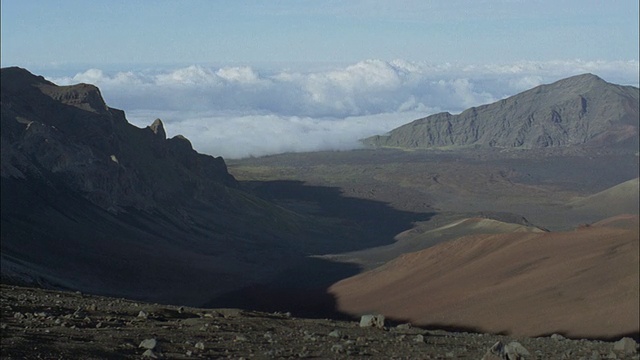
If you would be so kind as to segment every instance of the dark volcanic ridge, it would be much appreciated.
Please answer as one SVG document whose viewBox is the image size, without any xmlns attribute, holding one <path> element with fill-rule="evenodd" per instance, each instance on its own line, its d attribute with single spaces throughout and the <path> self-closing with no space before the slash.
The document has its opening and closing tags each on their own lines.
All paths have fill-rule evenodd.
<svg viewBox="0 0 640 360">
<path fill-rule="evenodd" d="M 460 114 L 438 113 L 396 128 L 386 135 L 374 136 L 363 140 L 364 144 L 377 147 L 421 148 L 482 147 L 515 148 L 523 149 L 578 146 L 623 148 L 634 152 L 638 150 L 639 88 L 611 84 L 592 74 L 583 74 L 534 88 L 491 104 L 470 108 Z"/>
<path fill-rule="evenodd" d="M 2 210 L 1 214 L 2 278 L 5 282 L 78 290 L 90 293 L 121 296 L 158 302 L 197 305 L 211 302 L 219 296 L 259 283 L 270 282 L 292 268 L 304 269 L 309 254 L 366 247 L 369 239 L 344 232 L 332 221 L 323 221 L 284 209 L 240 189 L 222 158 L 197 153 L 186 138 L 178 135 L 168 139 L 160 119 L 144 129 L 128 124 L 123 111 L 107 107 L 95 85 L 58 86 L 21 68 L 3 68 L 1 72 L 1 100 Z M 353 274 L 357 269 L 340 265 L 338 271 L 328 264 L 329 272 Z M 338 279 L 328 276 L 327 283 Z"/>
</svg>

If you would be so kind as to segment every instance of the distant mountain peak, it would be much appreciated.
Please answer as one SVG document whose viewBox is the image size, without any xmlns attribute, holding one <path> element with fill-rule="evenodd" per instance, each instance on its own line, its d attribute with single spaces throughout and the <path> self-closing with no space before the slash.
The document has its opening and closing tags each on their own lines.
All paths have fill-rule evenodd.
<svg viewBox="0 0 640 360">
<path fill-rule="evenodd" d="M 594 74 L 587 73 L 560 80 L 550 84 L 544 84 L 497 102 L 468 109 L 457 115 L 441 113 L 416 120 L 393 130 L 387 135 L 370 137 L 362 141 L 367 145 L 377 147 L 422 148 L 489 147 L 508 148 L 533 148 L 579 146 L 611 146 L 638 149 L 639 88 L 610 84 Z"/>
</svg>

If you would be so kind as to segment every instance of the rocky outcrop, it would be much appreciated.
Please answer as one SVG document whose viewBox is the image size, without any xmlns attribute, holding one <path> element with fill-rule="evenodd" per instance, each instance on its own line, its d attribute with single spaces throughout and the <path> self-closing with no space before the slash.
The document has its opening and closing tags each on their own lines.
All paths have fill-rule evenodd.
<svg viewBox="0 0 640 360">
<path fill-rule="evenodd" d="M 186 138 L 178 136 L 168 140 L 161 120 L 157 119 L 147 129 L 140 129 L 128 123 L 122 111 L 110 108 L 106 105 L 98 89 L 92 85 L 57 86 L 20 68 L 2 68 L 2 176 L 24 179 L 37 177 L 78 192 L 100 207 L 116 212 L 123 208 L 151 209 L 166 201 L 175 204 L 194 199 L 218 198 L 221 186 L 235 186 L 235 180 L 228 172 L 223 159 L 197 153 Z"/>
<path fill-rule="evenodd" d="M 362 141 L 367 145 L 377 147 L 432 148 L 468 147 L 474 146 L 523 149 L 576 146 L 614 146 L 638 150 L 639 88 L 610 84 L 592 74 L 583 74 L 540 86 L 494 103 L 468 109 L 457 115 L 446 113 L 435 114 L 412 122 L 395 129 L 386 135 L 370 137 Z"/>
</svg>

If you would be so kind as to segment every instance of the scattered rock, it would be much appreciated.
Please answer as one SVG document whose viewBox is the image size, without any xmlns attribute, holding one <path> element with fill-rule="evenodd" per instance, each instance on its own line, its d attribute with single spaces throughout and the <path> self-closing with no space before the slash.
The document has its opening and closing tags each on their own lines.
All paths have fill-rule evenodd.
<svg viewBox="0 0 640 360">
<path fill-rule="evenodd" d="M 504 345 L 501 341 L 497 341 L 494 345 L 490 347 L 482 358 L 482 360 L 501 360 L 505 359 L 504 354 Z"/>
<path fill-rule="evenodd" d="M 146 349 L 142 355 L 142 357 L 157 359 L 158 357 L 151 349 Z"/>
<path fill-rule="evenodd" d="M 153 349 L 156 347 L 157 343 L 156 339 L 152 338 L 150 339 L 146 339 L 141 342 L 139 346 L 141 348 L 152 350 Z"/>
<path fill-rule="evenodd" d="M 140 318 L 146 319 L 148 318 L 148 314 L 144 311 L 140 310 L 137 316 Z"/>
<path fill-rule="evenodd" d="M 638 344 L 631 338 L 627 337 L 625 337 L 613 343 L 613 350 L 615 351 L 622 352 L 626 354 L 635 354 L 637 351 Z"/>
<path fill-rule="evenodd" d="M 491 347 L 483 357 L 482 360 L 518 360 L 525 359 L 526 356 L 531 356 L 528 350 L 518 342 L 511 342 L 505 346 L 500 340 Z"/>
<path fill-rule="evenodd" d="M 177 307 L 154 304 L 137 304 L 123 300 L 118 303 L 106 298 L 78 297 L 72 293 L 58 297 L 63 304 L 53 305 L 46 290 L 19 289 L 10 290 L 0 283 L 0 312 L 2 328 L 2 359 L 43 358 L 78 358 L 79 354 L 99 354 L 107 351 L 117 359 L 194 358 L 315 358 L 319 359 L 357 357 L 376 359 L 483 359 L 487 360 L 540 359 L 622 360 L 638 358 L 637 352 L 632 355 L 624 353 L 625 343 L 629 351 L 637 349 L 635 342 L 630 339 L 619 341 L 614 352 L 614 342 L 579 340 L 558 340 L 548 337 L 512 339 L 508 336 L 491 334 L 455 333 L 434 329 L 427 331 L 417 328 L 411 328 L 400 331 L 374 331 L 369 327 L 361 327 L 354 322 L 324 319 L 287 319 L 280 314 L 218 309 L 195 309 L 186 307 L 182 316 L 162 316 L 166 314 L 177 314 Z M 150 314 L 149 321 L 140 321 L 137 315 L 141 308 Z M 91 303 L 96 303 L 96 311 L 88 310 Z M 203 313 L 215 314 L 213 318 L 204 318 Z M 34 299 L 34 293 L 42 294 L 39 300 Z M 204 333 L 199 331 L 200 326 L 208 330 Z M 16 319 L 16 312 L 25 318 Z M 47 346 L 43 346 L 43 339 L 47 340 Z M 84 318 L 90 318 L 90 323 L 85 322 Z"/>
<path fill-rule="evenodd" d="M 523 358 L 526 356 L 530 356 L 530 354 L 528 350 L 518 342 L 511 342 L 506 346 L 505 347 L 505 353 L 507 354 L 507 358 L 510 360 L 515 360 Z"/>
<path fill-rule="evenodd" d="M 553 333 L 555 334 L 553 334 L 549 337 L 554 340 L 561 341 L 566 339 L 565 337 L 559 334 Z"/>
<path fill-rule="evenodd" d="M 412 328 L 412 325 L 409 323 L 403 323 L 405 324 L 400 324 L 396 326 L 396 329 L 401 330 L 408 330 Z"/>
<path fill-rule="evenodd" d="M 376 315 L 371 314 L 367 315 L 363 315 L 361 318 L 360 323 L 360 327 L 369 327 L 380 328 L 380 329 L 384 328 L 385 324 L 385 317 L 382 315 L 378 314 Z"/>
</svg>

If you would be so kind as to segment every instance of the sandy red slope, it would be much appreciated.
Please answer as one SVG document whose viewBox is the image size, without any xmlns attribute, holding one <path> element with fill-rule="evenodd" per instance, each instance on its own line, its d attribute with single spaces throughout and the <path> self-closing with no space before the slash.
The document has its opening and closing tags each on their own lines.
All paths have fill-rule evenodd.
<svg viewBox="0 0 640 360">
<path fill-rule="evenodd" d="M 506 332 L 516 335 L 534 336 L 556 332 L 576 337 L 608 337 L 639 332 L 639 217 L 635 214 L 611 219 L 569 232 L 492 234 L 467 236 L 414 253 L 404 255 L 379 268 L 344 280 L 332 286 L 329 291 L 336 296 L 339 310 L 354 314 L 376 312 L 422 325 L 442 325 L 473 328 L 485 332 Z"/>
</svg>

